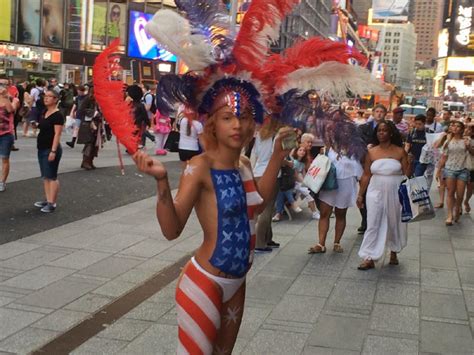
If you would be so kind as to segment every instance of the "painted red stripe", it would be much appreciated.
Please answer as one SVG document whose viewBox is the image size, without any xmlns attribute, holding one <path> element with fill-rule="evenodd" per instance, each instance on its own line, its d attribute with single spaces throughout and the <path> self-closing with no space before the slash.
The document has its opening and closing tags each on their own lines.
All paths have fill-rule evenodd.
<svg viewBox="0 0 474 355">
<path fill-rule="evenodd" d="M 185 273 L 203 292 L 203 293 L 207 295 L 211 301 L 216 307 L 219 312 L 221 311 L 222 303 L 221 295 L 220 290 L 215 282 L 203 274 L 191 263 L 189 263 L 187 269 Z"/>
<path fill-rule="evenodd" d="M 176 295 L 176 301 L 188 314 L 199 326 L 211 343 L 214 343 L 217 335 L 217 330 L 213 322 L 209 319 L 208 315 L 199 308 L 182 290 L 178 289 Z"/>
<path fill-rule="evenodd" d="M 255 192 L 257 191 L 256 186 L 253 180 L 246 180 L 248 181 L 243 181 L 243 183 L 244 189 L 246 193 Z"/>
<path fill-rule="evenodd" d="M 182 328 L 178 328 L 178 336 L 180 341 L 187 351 L 192 355 L 204 355 L 202 351 L 193 339 L 189 336 L 187 334 Z"/>
</svg>

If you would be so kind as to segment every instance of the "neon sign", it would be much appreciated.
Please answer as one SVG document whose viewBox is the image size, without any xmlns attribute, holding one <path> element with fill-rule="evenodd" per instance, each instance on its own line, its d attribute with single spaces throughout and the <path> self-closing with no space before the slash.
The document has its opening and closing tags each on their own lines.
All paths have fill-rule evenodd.
<svg viewBox="0 0 474 355">
<path fill-rule="evenodd" d="M 472 25 L 472 11 L 473 7 L 465 7 L 460 5 L 458 9 L 458 15 L 457 22 L 459 22 L 459 28 L 458 33 L 455 37 L 456 41 L 461 45 L 466 46 L 469 44 L 471 27 Z"/>
</svg>

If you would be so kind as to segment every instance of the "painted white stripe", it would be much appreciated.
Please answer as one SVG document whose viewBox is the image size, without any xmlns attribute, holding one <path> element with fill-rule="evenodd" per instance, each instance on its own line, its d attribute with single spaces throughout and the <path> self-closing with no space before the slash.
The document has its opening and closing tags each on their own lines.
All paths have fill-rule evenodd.
<svg viewBox="0 0 474 355">
<path fill-rule="evenodd" d="M 178 342 L 177 355 L 188 355 L 190 354 L 186 349 L 179 339 L 178 338 Z"/>
<path fill-rule="evenodd" d="M 204 292 L 185 274 L 184 274 L 179 285 L 179 288 L 204 312 L 213 323 L 217 330 L 220 328 L 220 314 L 218 310 L 214 304 Z"/>
<path fill-rule="evenodd" d="M 177 303 L 177 313 L 178 325 L 189 337 L 193 339 L 196 344 L 197 344 L 204 354 L 212 354 L 213 346 L 199 326 L 185 310 Z"/>
<path fill-rule="evenodd" d="M 252 221 L 254 220 L 249 220 L 250 233 L 251 235 L 255 235 L 255 222 Z"/>
<path fill-rule="evenodd" d="M 251 192 L 246 194 L 247 201 L 247 205 L 250 207 L 253 206 L 260 205 L 263 201 L 262 197 L 255 191 L 256 192 Z"/>
</svg>

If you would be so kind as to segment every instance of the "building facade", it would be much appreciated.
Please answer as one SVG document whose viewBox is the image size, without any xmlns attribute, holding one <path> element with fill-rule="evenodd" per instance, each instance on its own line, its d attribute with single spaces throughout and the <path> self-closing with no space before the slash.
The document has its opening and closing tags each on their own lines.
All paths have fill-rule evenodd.
<svg viewBox="0 0 474 355">
<path fill-rule="evenodd" d="M 414 9 L 412 19 L 417 37 L 416 60 L 423 63 L 424 67 L 430 67 L 434 65 L 434 61 L 437 57 L 438 49 L 438 34 L 442 26 L 442 20 L 444 0 L 412 0 Z"/>
<path fill-rule="evenodd" d="M 352 8 L 355 13 L 356 13 L 357 23 L 360 25 L 367 25 L 368 23 L 368 18 L 369 10 L 372 6 L 372 0 L 355 0 L 353 1 L 352 2 Z"/>
<path fill-rule="evenodd" d="M 415 62 L 417 37 L 413 23 L 406 23 L 394 24 L 390 23 L 372 24 L 371 27 L 379 30 L 385 34 L 381 39 L 383 42 L 381 56 L 380 60 L 385 69 L 385 80 L 396 85 L 401 90 L 405 92 L 412 92 L 415 88 Z"/>
<path fill-rule="evenodd" d="M 295 10 L 283 21 L 280 32 L 280 39 L 278 43 L 273 49 L 277 51 L 287 48 L 293 45 L 294 41 L 300 38 L 308 38 L 314 36 L 328 37 L 327 36 L 330 30 L 330 21 L 332 9 L 332 0 L 302 0 Z"/>
<path fill-rule="evenodd" d="M 37 77 L 49 78 L 54 76 L 63 82 L 83 83 L 92 80 L 92 66 L 97 55 L 114 40 L 118 38 L 120 45 L 121 64 L 124 69 L 124 80 L 128 82 L 139 81 L 155 81 L 162 70 L 173 71 L 176 64 L 169 57 L 163 58 L 157 57 L 156 45 L 152 55 L 148 56 L 140 45 L 142 33 L 136 33 L 139 28 L 132 22 L 138 18 L 149 19 L 158 10 L 166 6 L 174 7 L 174 1 L 130 0 L 0 0 L 1 13 L 0 18 L 0 74 L 5 74 L 17 81 L 26 80 L 33 80 Z"/>
</svg>

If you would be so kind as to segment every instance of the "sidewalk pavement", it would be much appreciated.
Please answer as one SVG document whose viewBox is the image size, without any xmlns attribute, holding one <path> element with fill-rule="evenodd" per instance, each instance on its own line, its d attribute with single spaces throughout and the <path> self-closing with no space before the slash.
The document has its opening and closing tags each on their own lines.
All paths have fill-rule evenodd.
<svg viewBox="0 0 474 355">
<path fill-rule="evenodd" d="M 449 228 L 445 227 L 443 211 L 433 220 L 409 225 L 408 247 L 399 255 L 400 266 L 389 266 L 387 258 L 379 263 L 376 269 L 364 272 L 356 269 L 360 261 L 357 254 L 362 238 L 354 234 L 360 218 L 356 209 L 350 209 L 343 244 L 344 254 L 333 253 L 330 246 L 326 254 L 307 255 L 307 248 L 315 243 L 316 225 L 305 212 L 293 220 L 274 224 L 275 239 L 282 247 L 268 254 L 258 254 L 248 277 L 247 297 L 244 317 L 234 354 L 418 354 L 473 354 L 474 300 L 474 230 L 471 215 L 462 216 L 461 223 Z M 7 244 L 0 245 L 0 352 L 24 354 L 39 348 L 78 324 L 106 310 L 108 305 L 140 286 L 147 280 L 193 251 L 200 243 L 202 235 L 196 216 L 192 214 L 181 237 L 171 242 L 163 239 L 154 215 L 155 198 L 149 198 Z M 177 340 L 176 313 L 174 303 L 175 280 L 75 349 L 72 354 L 175 354 Z M 329 234 L 328 246 L 332 245 L 333 225 Z"/>
</svg>

